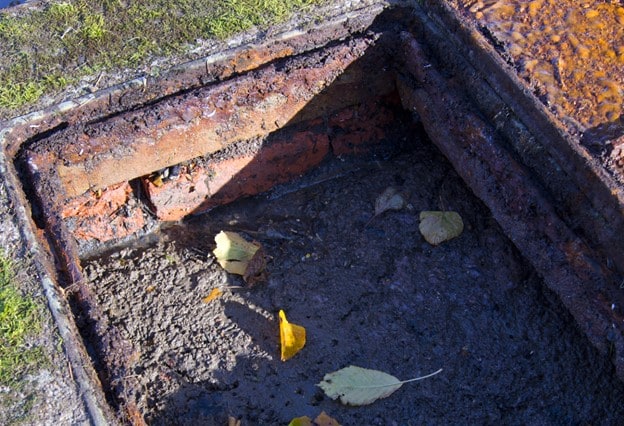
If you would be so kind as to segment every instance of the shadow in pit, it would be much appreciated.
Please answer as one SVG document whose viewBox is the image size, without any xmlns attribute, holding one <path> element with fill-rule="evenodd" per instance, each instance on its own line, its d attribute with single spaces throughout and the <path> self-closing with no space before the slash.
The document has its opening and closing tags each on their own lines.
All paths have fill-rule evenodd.
<svg viewBox="0 0 624 426">
<path fill-rule="evenodd" d="M 603 123 L 587 130 L 583 134 L 581 141 L 584 146 L 609 169 L 616 175 L 619 182 L 624 182 L 624 116 L 614 121 Z M 617 190 L 617 188 L 612 189 Z"/>
<path fill-rule="evenodd" d="M 400 30 L 387 31 L 367 50 L 365 55 L 353 63 L 331 84 L 307 103 L 305 107 L 282 128 L 266 137 L 250 152 L 248 146 L 234 145 L 225 151 L 208 157 L 198 165 L 208 171 L 205 178 L 209 197 L 197 206 L 194 213 L 200 214 L 217 206 L 245 196 L 257 194 L 283 182 L 289 181 L 331 157 L 357 154 L 367 156 L 371 159 L 387 157 L 406 148 L 400 142 L 402 137 L 391 137 L 389 133 L 396 131 L 395 136 L 416 132 L 411 116 L 401 109 L 394 83 L 393 68 L 393 46 L 399 45 L 396 38 Z M 233 370 L 215 372 L 215 381 L 191 383 L 187 380 L 181 380 L 179 390 L 168 397 L 163 409 L 149 420 L 155 424 L 168 424 L 177 421 L 181 424 L 192 424 L 199 421 L 209 424 L 223 424 L 228 414 L 237 415 L 242 413 L 228 413 L 226 406 L 220 406 L 219 396 L 215 395 L 221 390 L 235 391 L 239 385 L 237 378 L 251 378 L 258 369 L 288 369 L 288 365 L 280 365 L 278 361 L 258 362 L 244 354 L 239 354 Z M 227 303 L 226 315 L 239 325 L 262 350 L 277 355 L 277 324 L 251 311 L 243 303 Z M 297 393 L 297 389 L 277 389 L 278 382 L 258 383 L 255 389 L 260 393 L 269 393 L 276 403 L 271 409 L 290 414 L 289 408 L 280 406 L 280 395 Z M 559 407 L 538 407 L 535 411 L 518 403 L 512 409 L 536 420 L 557 419 Z M 232 166 L 232 174 L 223 164 L 234 163 L 242 158 L 243 166 Z M 492 387 L 492 395 L 495 400 L 506 391 Z M 247 407 L 255 415 L 262 416 L 263 407 Z M 468 356 L 468 349 L 461 348 L 459 356 Z M 214 177 L 224 170 L 221 183 Z M 605 377 L 614 376 L 607 365 Z M 542 375 L 531 379 L 537 382 L 545 380 Z M 291 418 L 308 413 L 293 412 Z M 493 419 L 501 414 L 494 410 L 491 415 Z M 263 309 L 273 309 L 268 302 Z M 526 354 L 527 360 L 533 355 L 532 351 Z M 314 408 L 315 401 L 306 401 Z M 238 224 L 229 229 L 236 231 Z M 496 311 L 505 309 L 496 306 Z M 262 377 L 272 377 L 265 373 Z"/>
<path fill-rule="evenodd" d="M 160 420 L 158 417 L 149 423 L 166 425 L 172 423 L 172 419 L 179 418 L 183 424 L 222 425 L 228 424 L 228 417 L 244 414 L 230 411 L 220 395 L 224 392 L 228 392 L 235 398 L 240 381 L 259 381 L 258 377 L 262 377 L 268 374 L 263 370 L 279 368 L 263 359 L 254 358 L 244 354 L 236 355 L 235 366 L 232 370 L 224 369 L 215 371 L 212 381 L 192 383 L 188 380 L 181 379 L 181 386 L 179 391 L 175 393 L 167 406 L 166 413 Z M 252 310 L 246 305 L 240 302 L 230 301 L 224 303 L 224 314 L 234 323 L 250 338 L 258 351 L 273 354 L 279 353 L 279 342 L 275 332 L 278 326 L 275 322 Z M 266 392 L 275 392 L 269 388 L 268 383 Z M 197 395 L 193 397 L 189 395 L 189 391 Z"/>
<path fill-rule="evenodd" d="M 166 372 L 170 380 L 176 383 L 178 389 L 168 397 L 163 411 L 155 416 L 147 419 L 150 425 L 191 425 L 222 426 L 228 424 L 228 418 L 237 414 L 228 409 L 226 399 L 222 395 L 226 392 L 235 397 L 240 381 L 258 381 L 257 377 L 267 376 L 266 369 L 275 369 L 276 367 L 262 359 L 254 359 L 244 354 L 236 355 L 233 369 L 224 368 L 215 371 L 211 380 L 195 381 L 186 373 L 177 373 L 175 366 Z M 279 353 L 279 343 L 275 333 L 277 326 L 274 322 L 262 315 L 249 309 L 247 305 L 234 301 L 227 301 L 224 306 L 225 315 L 250 337 L 259 350 L 268 353 Z"/>
<path fill-rule="evenodd" d="M 365 34 L 306 56 L 306 66 L 333 60 L 332 55 L 343 55 L 344 51 L 365 46 L 365 54 L 353 62 L 327 87 L 317 94 L 287 123 L 250 147 L 249 141 L 243 141 L 202 159 L 193 160 L 194 173 L 203 173 L 201 180 L 209 192 L 189 216 L 190 221 L 210 210 L 238 199 L 264 192 L 280 184 L 290 182 L 332 158 L 355 157 L 367 164 L 377 160 L 387 160 L 410 149 L 410 143 L 424 135 L 422 128 L 402 106 L 395 84 L 394 58 L 400 32 L 410 28 L 409 11 L 393 8 L 379 16 Z M 228 415 L 240 415 L 244 413 L 228 412 L 219 395 L 220 390 L 235 393 L 241 379 L 253 382 L 255 377 L 278 377 L 267 370 L 288 369 L 279 359 L 279 330 L 277 322 L 253 311 L 244 303 L 228 301 L 225 305 L 225 314 L 249 336 L 260 352 L 273 354 L 273 361 L 255 359 L 243 354 L 237 355 L 234 369 L 214 371 L 214 380 L 195 382 L 186 377 L 176 377 L 180 388 L 164 401 L 164 408 L 153 413 L 148 422 L 155 425 L 176 424 L 222 425 L 227 423 Z M 285 391 L 277 379 L 274 383 L 257 383 L 258 392 L 270 393 L 270 398 L 275 398 L 275 408 L 281 404 L 280 394 Z M 177 202 L 185 202 L 184 194 L 194 199 L 198 178 L 191 178 L 186 188 L 175 187 Z M 245 233 L 258 224 L 238 223 L 225 229 Z M 203 252 L 211 251 L 213 242 L 189 242 Z M 337 177 L 334 170 L 314 178 L 316 183 Z M 176 206 L 152 204 L 157 213 Z M 215 234 L 214 224 L 208 224 L 201 233 Z M 261 416 L 264 408 L 255 406 L 248 408 Z M 324 398 L 319 389 L 312 407 Z M 229 285 L 240 285 L 240 281 L 229 278 Z M 261 309 L 271 309 L 270 304 L 262 303 Z M 293 411 L 292 418 L 304 414 Z M 371 194 L 361 194 L 365 198 L 375 197 Z M 149 182 L 145 180 L 146 190 L 150 191 Z M 293 395 L 298 390 L 289 389 Z"/>
<path fill-rule="evenodd" d="M 343 42 L 337 42 L 314 52 L 281 61 L 260 71 L 254 76 L 255 86 L 249 92 L 237 93 L 236 103 L 243 112 L 231 116 L 226 126 L 234 129 L 258 126 L 258 118 L 246 119 L 246 115 L 255 115 L 266 108 L 270 111 L 261 120 L 281 120 L 272 116 L 270 104 L 293 101 L 294 108 L 298 108 L 302 98 L 311 97 L 300 110 L 277 130 L 257 140 L 242 140 L 206 157 L 194 159 L 176 168 L 176 181 L 160 186 L 147 179 L 143 179 L 144 188 L 153 209 L 161 220 L 176 220 L 183 214 L 199 214 L 239 198 L 263 192 L 279 184 L 291 181 L 329 158 L 347 155 L 366 155 L 370 158 L 385 158 L 404 148 L 394 143 L 396 134 L 405 130 L 401 127 L 411 123 L 411 117 L 402 109 L 394 78 L 394 62 L 400 31 L 410 27 L 405 17 L 410 15 L 398 8 L 381 14 L 365 34 Z M 298 81 L 290 76 L 302 70 L 309 70 L 311 76 Z M 316 85 L 327 84 L 325 88 L 317 93 Z M 318 75 L 323 81 L 314 81 Z M 182 178 L 177 172 L 182 168 Z"/>
<path fill-rule="evenodd" d="M 409 10 L 391 9 L 378 16 L 367 32 L 293 59 L 280 60 L 265 67 L 288 74 L 287 62 L 293 66 L 319 68 L 332 61 L 338 64 L 330 76 L 325 76 L 326 86 L 307 101 L 304 107 L 277 131 L 256 142 L 250 151 L 249 142 L 241 142 L 196 163 L 204 168 L 205 175 L 200 180 L 207 182 L 208 192 L 192 213 L 198 214 L 238 198 L 259 193 L 277 184 L 292 180 L 332 156 L 362 155 L 368 158 L 386 158 L 403 149 L 403 139 L 397 136 L 421 131 L 413 126 L 411 116 L 401 109 L 393 74 L 393 58 L 399 32 L 409 28 Z M 137 353 L 124 337 L 119 326 L 112 324 L 98 306 L 91 290 L 83 283 L 78 272 L 76 280 L 71 274 L 68 281 L 79 284 L 80 293 L 71 298 L 75 316 L 90 355 L 93 359 L 110 404 L 121 412 L 126 421 L 140 423 L 142 416 L 139 398 L 133 397 L 145 393 L 133 378 L 136 374 L 132 364 Z M 190 397 L 197 394 L 197 385 L 184 380 L 179 391 L 168 397 L 162 422 L 173 422 L 177 416 L 171 415 L 180 399 L 195 400 L 197 412 L 201 413 L 205 404 L 208 415 L 213 416 L 211 399 Z M 174 188 L 175 193 L 197 196 L 197 187 L 190 185 L 184 189 Z M 351 54 L 354 58 L 350 65 L 337 74 L 341 61 Z M 168 207 L 167 203 L 160 204 L 152 197 L 154 208 L 158 214 Z M 67 233 L 59 214 L 55 213 L 54 222 Z M 219 180 L 214 178 L 214 164 L 221 166 Z M 248 365 L 250 361 L 241 355 L 237 365 Z M 57 211 L 60 206 L 49 207 L 50 212 Z M 305 81 L 314 89 L 315 81 Z M 206 383 L 205 388 L 209 389 L 215 384 Z M 61 241 L 72 240 L 67 234 Z M 250 94 L 250 102 L 254 102 L 254 94 Z M 267 87 L 272 94 L 275 88 Z M 60 253 L 68 250 L 61 247 Z"/>
</svg>

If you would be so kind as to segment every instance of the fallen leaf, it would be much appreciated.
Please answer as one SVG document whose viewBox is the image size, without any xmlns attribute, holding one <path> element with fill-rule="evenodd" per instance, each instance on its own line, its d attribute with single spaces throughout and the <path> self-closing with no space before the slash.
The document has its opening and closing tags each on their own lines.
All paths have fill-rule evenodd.
<svg viewBox="0 0 624 426">
<path fill-rule="evenodd" d="M 457 212 L 451 211 L 422 211 L 420 214 L 420 222 L 419 229 L 421 233 L 428 242 L 433 245 L 437 245 L 443 242 L 459 236 L 462 232 L 464 227 L 461 216 Z"/>
<path fill-rule="evenodd" d="M 266 281 L 266 257 L 263 248 L 260 246 L 251 259 L 247 262 L 247 266 L 243 275 L 244 281 L 251 286 L 259 282 Z"/>
<path fill-rule="evenodd" d="M 314 419 L 314 425 L 317 426 L 341 426 L 336 420 L 328 415 L 323 411 Z"/>
<path fill-rule="evenodd" d="M 230 273 L 241 275 L 246 282 L 252 284 L 261 280 L 264 278 L 263 272 L 266 265 L 264 253 L 260 244 L 249 242 L 236 232 L 222 231 L 215 236 L 216 247 L 213 252 L 220 266 Z"/>
<path fill-rule="evenodd" d="M 298 417 L 291 420 L 288 426 L 314 426 L 310 417 L 306 416 L 301 416 L 303 417 Z"/>
<path fill-rule="evenodd" d="M 280 330 L 281 356 L 282 362 L 291 358 L 303 348 L 306 342 L 306 331 L 304 327 L 294 324 L 288 322 L 284 310 L 279 310 Z"/>
<path fill-rule="evenodd" d="M 307 416 L 298 417 L 291 420 L 288 426 L 341 426 L 337 421 L 322 411 L 313 421 Z"/>
<path fill-rule="evenodd" d="M 229 416 L 228 419 L 228 426 L 241 426 L 241 420 L 231 416 Z"/>
<path fill-rule="evenodd" d="M 375 212 L 374 216 L 377 216 L 388 210 L 399 210 L 406 206 L 406 202 L 404 197 L 395 187 L 387 187 L 384 191 L 377 199 L 375 203 Z"/>
<path fill-rule="evenodd" d="M 149 177 L 150 182 L 155 186 L 158 187 L 162 187 L 163 185 L 163 181 L 162 176 L 158 173 L 156 173 Z"/>
<path fill-rule="evenodd" d="M 221 289 L 215 288 L 210 292 L 210 294 L 202 299 L 203 304 L 204 303 L 208 303 L 214 300 L 219 297 L 222 293 Z"/>
<path fill-rule="evenodd" d="M 358 406 L 370 404 L 378 400 L 389 396 L 401 387 L 404 383 L 421 380 L 437 374 L 443 370 L 441 369 L 428 375 L 407 380 L 401 381 L 395 377 L 386 373 L 376 370 L 367 369 L 355 366 L 349 366 L 332 373 L 326 374 L 323 381 L 316 385 L 321 387 L 327 396 L 334 400 L 339 398 L 342 403 L 347 405 Z"/>
</svg>

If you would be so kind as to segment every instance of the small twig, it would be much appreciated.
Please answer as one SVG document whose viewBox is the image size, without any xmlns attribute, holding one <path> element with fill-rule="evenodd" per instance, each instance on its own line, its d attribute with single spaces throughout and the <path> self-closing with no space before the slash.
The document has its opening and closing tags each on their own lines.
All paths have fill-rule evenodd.
<svg viewBox="0 0 624 426">
<path fill-rule="evenodd" d="M 61 40 L 65 39 L 64 38 L 69 32 L 74 31 L 74 28 L 73 27 L 69 27 L 69 29 L 68 27 L 60 37 Z"/>
<path fill-rule="evenodd" d="M 378 215 L 373 215 L 366 223 L 364 226 L 364 228 L 367 228 L 369 225 Z"/>
<path fill-rule="evenodd" d="M 96 80 L 92 85 L 95 89 L 98 86 L 105 72 L 101 71 L 98 76 Z"/>
</svg>

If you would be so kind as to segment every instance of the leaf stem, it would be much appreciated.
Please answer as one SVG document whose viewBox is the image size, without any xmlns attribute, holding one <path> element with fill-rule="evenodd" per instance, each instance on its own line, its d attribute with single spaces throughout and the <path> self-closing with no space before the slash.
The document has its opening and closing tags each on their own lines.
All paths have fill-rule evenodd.
<svg viewBox="0 0 624 426">
<path fill-rule="evenodd" d="M 400 382 L 398 382 L 402 384 L 410 382 L 422 380 L 436 375 L 443 371 L 443 370 L 441 367 L 440 369 L 434 372 L 424 376 L 419 377 L 406 380 Z"/>
<path fill-rule="evenodd" d="M 385 384 L 381 385 L 359 386 L 351 386 L 352 388 L 369 389 L 380 388 L 401 385 L 410 382 L 412 382 L 422 380 L 436 375 L 440 373 L 440 372 L 444 370 L 441 368 L 440 369 L 434 372 L 427 375 L 393 383 Z"/>
</svg>

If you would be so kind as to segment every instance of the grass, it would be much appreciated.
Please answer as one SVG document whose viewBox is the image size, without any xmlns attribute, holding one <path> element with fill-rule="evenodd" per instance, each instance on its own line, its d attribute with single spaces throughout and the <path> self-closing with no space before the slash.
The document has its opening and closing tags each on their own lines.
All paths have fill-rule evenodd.
<svg viewBox="0 0 624 426">
<path fill-rule="evenodd" d="M 38 101 L 43 95 L 57 93 L 86 76 L 98 75 L 101 71 L 147 67 L 154 57 L 186 54 L 199 40 L 214 39 L 225 39 L 254 27 L 265 28 L 288 19 L 296 12 L 326 0 L 218 0 L 214 1 L 192 0 L 159 0 L 126 2 L 121 0 L 64 0 L 46 4 L 42 9 L 16 14 L 8 10 L 0 13 L 0 107 L 6 115 Z"/>
<path fill-rule="evenodd" d="M 42 329 L 41 306 L 32 298 L 21 294 L 16 285 L 12 262 L 5 256 L 0 253 L 0 385 L 12 386 L 18 383 L 26 374 L 34 371 L 47 362 L 42 347 L 34 346 L 29 343 Z"/>
</svg>

